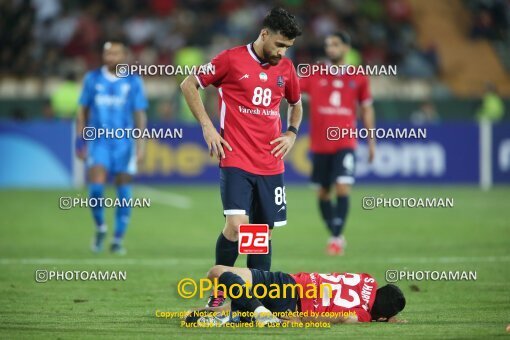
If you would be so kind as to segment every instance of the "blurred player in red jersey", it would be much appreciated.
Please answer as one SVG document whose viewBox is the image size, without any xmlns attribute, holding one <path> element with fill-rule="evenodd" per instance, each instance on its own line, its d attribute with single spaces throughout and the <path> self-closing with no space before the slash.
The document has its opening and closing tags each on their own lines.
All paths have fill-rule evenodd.
<svg viewBox="0 0 510 340">
<path fill-rule="evenodd" d="M 250 312 L 257 323 L 262 326 L 272 323 L 278 323 L 283 320 L 277 316 L 291 315 L 287 320 L 305 322 L 316 321 L 335 323 L 368 322 L 374 321 L 385 322 L 397 322 L 395 316 L 404 309 L 406 301 L 402 292 L 397 286 L 390 284 L 379 288 L 374 278 L 370 274 L 340 273 L 304 273 L 290 274 L 279 272 L 270 272 L 253 269 L 218 266 L 214 266 L 208 273 L 208 279 L 213 280 L 217 279 L 219 284 L 224 284 L 232 296 L 230 310 L 235 311 Z M 226 305 L 221 308 L 203 309 L 198 313 L 190 313 L 186 319 L 187 322 L 196 322 L 200 325 L 223 325 L 229 322 L 239 322 L 234 313 L 224 313 L 230 309 Z M 277 298 L 265 293 L 275 289 L 277 286 L 279 290 Z M 311 294 L 306 291 L 314 289 L 318 294 Z M 202 313 L 207 310 L 221 313 Z M 248 281 L 252 285 L 245 285 Z"/>
<path fill-rule="evenodd" d="M 313 160 L 312 182 L 319 186 L 318 192 L 319 206 L 322 217 L 331 234 L 326 251 L 331 255 L 342 255 L 345 247 L 345 239 L 342 234 L 345 225 L 349 207 L 349 196 L 354 180 L 356 139 L 348 135 L 344 138 L 340 138 L 340 129 L 356 129 L 357 105 L 361 106 L 361 118 L 366 129 L 374 128 L 374 112 L 368 77 L 356 74 L 322 74 L 318 72 L 307 77 L 301 76 L 300 81 L 301 90 L 309 95 L 311 110 L 310 119 L 311 131 L 310 135 Z M 325 51 L 330 65 L 344 65 L 344 59 L 351 45 L 349 34 L 342 32 L 328 35 L 325 40 Z M 369 163 L 373 160 L 375 153 L 375 139 L 368 138 L 369 152 Z M 333 184 L 337 198 L 336 204 L 332 203 L 330 195 Z"/>
<path fill-rule="evenodd" d="M 284 226 L 286 222 L 286 209 L 285 187 L 283 181 L 284 166 L 283 159 L 294 144 L 302 116 L 299 80 L 291 60 L 284 56 L 301 32 L 294 17 L 282 8 L 275 8 L 265 17 L 261 31 L 255 42 L 223 51 L 211 60 L 211 65 L 215 71 L 187 77 L 180 85 L 187 103 L 203 130 L 203 134 L 211 155 L 219 158 L 221 195 L 226 223 L 216 243 L 216 265 L 234 266 L 238 254 L 238 229 L 240 224 L 251 223 L 268 224 L 270 228 Z M 220 132 L 213 126 L 197 90 L 212 85 L 218 88 L 219 98 Z M 271 263 L 271 241 L 269 241 L 269 254 L 248 254 L 247 267 L 269 271 Z M 289 104 L 289 127 L 283 134 L 279 108 L 280 102 L 284 97 Z M 208 306 L 219 306 L 225 301 L 220 293 L 219 297 L 209 299 Z"/>
</svg>

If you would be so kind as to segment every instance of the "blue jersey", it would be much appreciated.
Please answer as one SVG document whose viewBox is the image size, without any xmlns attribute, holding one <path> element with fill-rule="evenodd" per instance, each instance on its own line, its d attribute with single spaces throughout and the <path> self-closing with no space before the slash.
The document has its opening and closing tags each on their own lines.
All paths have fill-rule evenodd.
<svg viewBox="0 0 510 340">
<path fill-rule="evenodd" d="M 87 127 L 110 129 L 129 129 L 134 128 L 134 112 L 140 110 L 146 110 L 148 105 L 144 92 L 142 79 L 134 74 L 124 78 L 118 78 L 107 71 L 106 67 L 104 67 L 88 72 L 85 77 L 84 86 L 79 101 L 81 105 L 89 109 Z M 87 163 L 88 167 L 102 166 L 109 172 L 115 174 L 121 173 L 136 174 L 136 155 L 133 140 L 126 138 L 120 139 L 99 139 L 87 141 L 88 152 L 87 157 Z"/>
<path fill-rule="evenodd" d="M 113 129 L 124 128 L 134 128 L 134 112 L 140 110 L 145 110 L 148 106 L 144 91 L 142 79 L 136 75 L 130 75 L 124 78 L 119 78 L 109 73 L 104 65 L 103 67 L 89 72 L 85 75 L 84 86 L 79 101 L 82 106 L 89 108 L 89 115 L 87 123 L 88 127 Z"/>
</svg>

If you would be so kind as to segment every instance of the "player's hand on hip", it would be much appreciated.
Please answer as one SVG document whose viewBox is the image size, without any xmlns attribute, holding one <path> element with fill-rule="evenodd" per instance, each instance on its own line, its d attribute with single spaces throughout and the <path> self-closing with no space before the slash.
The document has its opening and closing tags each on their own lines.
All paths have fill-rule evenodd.
<svg viewBox="0 0 510 340">
<path fill-rule="evenodd" d="M 229 151 L 233 151 L 231 147 L 226 140 L 221 137 L 221 136 L 212 125 L 211 126 L 207 126 L 203 128 L 203 132 L 204 138 L 208 146 L 209 152 L 211 156 L 215 156 L 219 159 L 221 158 L 225 158 L 225 152 L 223 146 L 225 146 Z"/>
<path fill-rule="evenodd" d="M 272 149 L 271 154 L 272 154 L 276 157 L 281 157 L 282 160 L 285 156 L 286 156 L 293 146 L 296 139 L 296 134 L 292 132 L 288 131 L 287 131 L 279 137 L 271 141 L 270 144 L 272 145 L 276 144 L 276 146 Z"/>
</svg>

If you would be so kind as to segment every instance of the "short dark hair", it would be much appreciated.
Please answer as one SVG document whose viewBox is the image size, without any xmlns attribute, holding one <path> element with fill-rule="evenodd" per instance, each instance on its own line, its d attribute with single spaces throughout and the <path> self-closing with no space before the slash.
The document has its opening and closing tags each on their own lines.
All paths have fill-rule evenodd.
<svg viewBox="0 0 510 340">
<path fill-rule="evenodd" d="M 333 33 L 332 33 L 329 35 L 338 37 L 343 43 L 350 46 L 351 44 L 351 38 L 349 34 L 347 32 L 343 31 L 338 31 Z"/>
<path fill-rule="evenodd" d="M 106 40 L 105 40 L 102 46 L 103 49 L 107 43 L 114 44 L 118 44 L 122 45 L 125 50 L 128 46 L 125 40 L 120 38 L 114 38 Z"/>
<path fill-rule="evenodd" d="M 373 320 L 377 320 L 381 317 L 390 318 L 396 315 L 404 309 L 406 302 L 405 298 L 401 290 L 397 286 L 392 284 L 391 283 L 378 289 L 377 288 L 375 300 L 371 310 L 371 315 Z"/>
<path fill-rule="evenodd" d="M 289 39 L 293 39 L 298 36 L 302 34 L 301 28 L 297 25 L 296 17 L 288 12 L 284 9 L 279 7 L 275 7 L 269 12 L 264 19 L 263 23 L 263 27 L 268 29 L 274 32 L 279 33 Z"/>
</svg>

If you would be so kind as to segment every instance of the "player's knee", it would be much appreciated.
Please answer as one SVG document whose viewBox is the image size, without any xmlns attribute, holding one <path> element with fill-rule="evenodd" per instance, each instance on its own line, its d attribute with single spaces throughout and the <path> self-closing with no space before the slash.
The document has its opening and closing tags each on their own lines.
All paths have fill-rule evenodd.
<svg viewBox="0 0 510 340">
<path fill-rule="evenodd" d="M 330 198 L 330 188 L 320 187 L 318 191 L 318 198 L 321 200 L 329 200 Z"/>
<path fill-rule="evenodd" d="M 238 225 L 229 224 L 227 223 L 223 231 L 224 236 L 230 241 L 234 242 L 238 240 Z"/>
<path fill-rule="evenodd" d="M 101 184 L 106 182 L 106 171 L 103 167 L 99 166 L 95 166 L 90 169 L 88 174 L 90 183 L 97 183 Z"/>
<path fill-rule="evenodd" d="M 117 176 L 115 180 L 116 184 L 116 185 L 120 185 L 129 184 L 130 183 L 132 179 L 131 175 L 127 174 L 120 174 L 118 175 Z"/>
<path fill-rule="evenodd" d="M 224 236 L 229 240 L 232 241 L 237 241 L 238 239 L 238 235 L 239 225 L 248 223 L 248 219 L 247 216 L 227 216 L 225 227 L 223 231 Z"/>
<path fill-rule="evenodd" d="M 335 187 L 337 196 L 348 196 L 350 193 L 351 189 L 351 185 L 342 183 L 337 183 Z"/>
<path fill-rule="evenodd" d="M 227 267 L 225 266 L 220 265 L 216 265 L 211 268 L 210 269 L 207 274 L 207 278 L 211 280 L 218 278 L 226 271 L 227 271 Z"/>
</svg>

